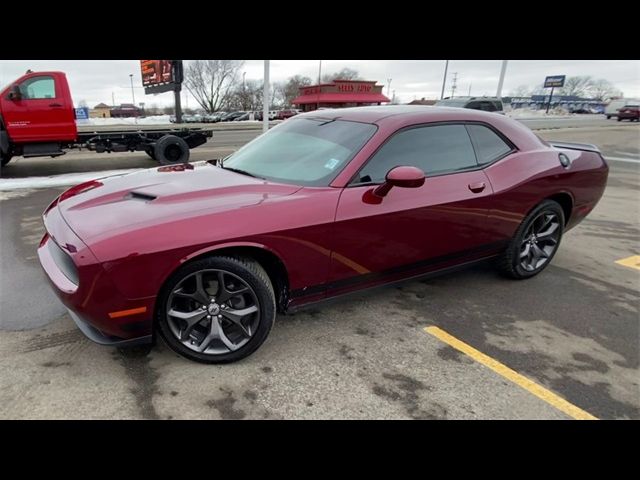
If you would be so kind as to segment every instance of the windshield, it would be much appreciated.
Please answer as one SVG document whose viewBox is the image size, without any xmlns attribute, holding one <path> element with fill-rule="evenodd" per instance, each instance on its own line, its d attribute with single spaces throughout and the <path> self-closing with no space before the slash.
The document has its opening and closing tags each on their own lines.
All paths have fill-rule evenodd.
<svg viewBox="0 0 640 480">
<path fill-rule="evenodd" d="M 255 176 L 278 182 L 310 186 L 327 186 L 343 168 L 375 133 L 377 127 L 372 124 L 339 120 L 332 120 L 312 118 L 288 119 L 243 147 L 224 161 L 224 168 L 228 167 L 244 171 Z"/>
<path fill-rule="evenodd" d="M 466 99 L 446 99 L 444 100 L 440 100 L 436 102 L 436 106 L 451 107 L 463 107 L 466 105 L 467 101 Z"/>
</svg>

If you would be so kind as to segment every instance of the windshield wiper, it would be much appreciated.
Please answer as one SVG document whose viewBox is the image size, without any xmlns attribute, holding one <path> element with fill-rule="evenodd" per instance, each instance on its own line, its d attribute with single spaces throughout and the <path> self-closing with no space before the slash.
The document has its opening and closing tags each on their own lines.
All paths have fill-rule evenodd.
<svg viewBox="0 0 640 480">
<path fill-rule="evenodd" d="M 232 171 L 237 173 L 264 180 L 265 178 L 241 169 L 230 167 L 223 167 L 221 164 L 220 167 L 226 170 Z"/>
</svg>

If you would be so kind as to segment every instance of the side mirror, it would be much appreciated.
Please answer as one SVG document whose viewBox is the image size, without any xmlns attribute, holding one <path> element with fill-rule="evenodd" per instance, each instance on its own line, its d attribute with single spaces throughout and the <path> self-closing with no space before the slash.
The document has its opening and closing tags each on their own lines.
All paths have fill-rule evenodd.
<svg viewBox="0 0 640 480">
<path fill-rule="evenodd" d="M 18 85 L 14 84 L 11 88 L 10 94 L 9 95 L 9 99 L 14 101 L 21 100 L 22 96 L 22 94 Z"/>
<path fill-rule="evenodd" d="M 386 176 L 385 182 L 374 189 L 373 194 L 379 197 L 383 197 L 386 196 L 392 187 L 409 188 L 418 188 L 425 184 L 425 175 L 423 171 L 416 167 L 410 166 L 399 166 L 391 169 Z"/>
</svg>

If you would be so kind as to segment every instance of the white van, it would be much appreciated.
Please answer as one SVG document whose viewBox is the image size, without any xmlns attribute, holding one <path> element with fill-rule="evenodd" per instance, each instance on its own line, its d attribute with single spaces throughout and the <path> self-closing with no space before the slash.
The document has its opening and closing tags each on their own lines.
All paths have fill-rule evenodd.
<svg viewBox="0 0 640 480">
<path fill-rule="evenodd" d="M 609 104 L 605 108 L 604 112 L 608 120 L 613 117 L 617 117 L 618 110 L 628 104 L 636 104 L 640 103 L 639 99 L 630 99 L 619 99 L 611 100 Z"/>
</svg>

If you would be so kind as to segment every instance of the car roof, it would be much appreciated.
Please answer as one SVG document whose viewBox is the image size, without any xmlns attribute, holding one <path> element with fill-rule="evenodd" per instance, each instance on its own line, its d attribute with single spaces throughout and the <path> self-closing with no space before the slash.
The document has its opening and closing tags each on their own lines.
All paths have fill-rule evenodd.
<svg viewBox="0 0 640 480">
<path fill-rule="evenodd" d="M 414 125 L 439 122 L 481 122 L 492 126 L 508 137 L 519 149 L 526 150 L 539 148 L 543 145 L 538 137 L 527 127 L 518 121 L 497 113 L 487 112 L 479 110 L 450 107 L 415 105 L 389 105 L 387 106 L 370 106 L 322 110 L 318 110 L 297 115 L 296 118 L 313 118 L 331 120 L 336 119 L 375 124 L 384 129 L 393 130 Z"/>
</svg>

